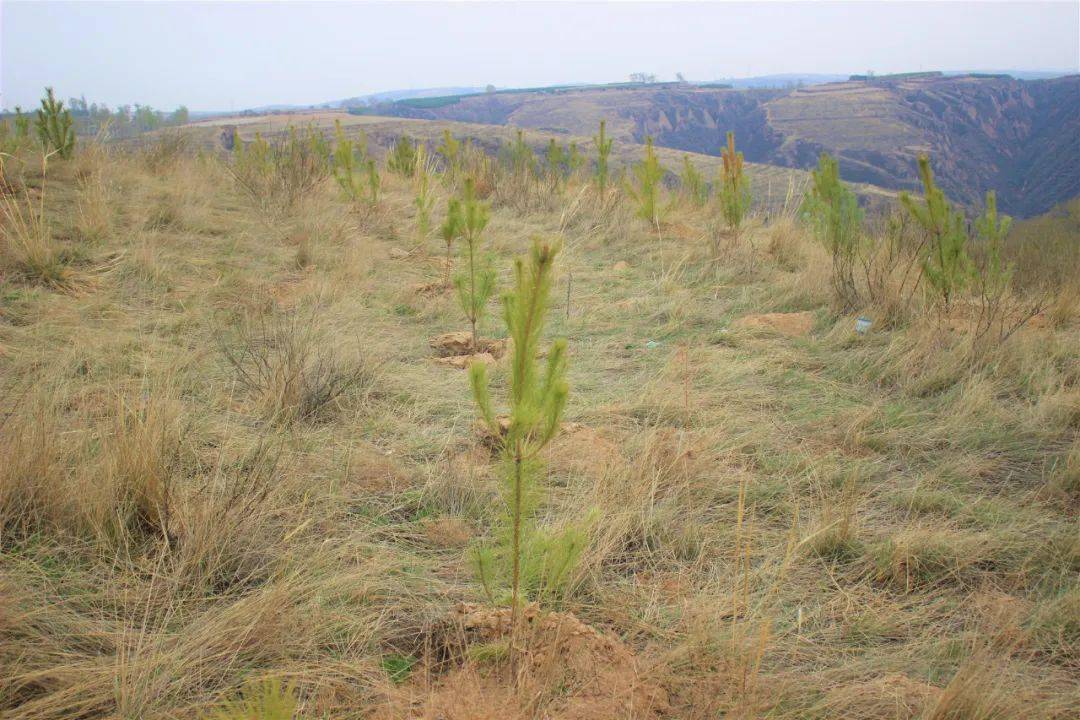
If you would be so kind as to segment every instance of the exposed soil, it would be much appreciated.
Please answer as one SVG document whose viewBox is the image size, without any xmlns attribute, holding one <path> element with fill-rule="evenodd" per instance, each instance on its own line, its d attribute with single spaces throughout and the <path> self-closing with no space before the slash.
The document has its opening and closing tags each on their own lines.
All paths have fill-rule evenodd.
<svg viewBox="0 0 1080 720">
<path fill-rule="evenodd" d="M 736 320 L 731 324 L 735 327 L 745 329 L 767 329 L 783 335 L 794 337 L 808 335 L 814 326 L 814 316 L 810 311 L 791 313 L 777 313 L 755 314 L 745 316 Z"/>
<path fill-rule="evenodd" d="M 464 331 L 458 331 L 441 334 L 431 339 L 429 344 L 438 356 L 445 358 L 467 356 L 475 353 L 488 354 L 495 360 L 500 359 L 507 351 L 509 344 L 508 339 L 496 340 L 482 337 L 477 339 L 477 347 L 473 349 L 471 333 Z"/>
<path fill-rule="evenodd" d="M 668 694 L 655 675 L 624 643 L 581 622 L 571 614 L 541 612 L 532 606 L 523 610 L 522 628 L 514 649 L 486 662 L 466 659 L 433 679 L 414 680 L 401 688 L 401 697 L 393 704 L 390 717 L 456 720 L 484 720 L 498 718 L 547 718 L 551 720 L 650 719 L 666 717 L 670 709 Z M 479 657 L 477 650 L 487 647 L 507 647 L 511 640 L 511 612 L 509 608 L 489 608 L 462 603 L 453 610 L 446 627 L 447 642 L 456 658 Z M 518 692 L 511 691 L 516 679 Z"/>
</svg>

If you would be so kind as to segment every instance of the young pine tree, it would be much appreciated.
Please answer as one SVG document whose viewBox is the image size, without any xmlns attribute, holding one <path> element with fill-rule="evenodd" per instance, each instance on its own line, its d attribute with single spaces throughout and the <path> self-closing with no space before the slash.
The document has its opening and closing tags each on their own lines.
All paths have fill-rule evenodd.
<svg viewBox="0 0 1080 720">
<path fill-rule="evenodd" d="M 681 178 L 681 183 L 684 194 L 694 205 L 701 207 L 705 205 L 709 196 L 709 188 L 702 175 L 693 164 L 689 155 L 683 155 L 683 170 Z"/>
<path fill-rule="evenodd" d="M 378 204 L 379 194 L 381 187 L 381 180 L 375 159 L 369 157 L 366 162 L 366 171 L 368 190 L 368 195 L 367 200 L 370 206 L 374 207 Z"/>
<path fill-rule="evenodd" d="M 1009 331 L 1006 327 L 1006 303 L 1009 293 L 1014 267 L 1002 257 L 1003 243 L 1008 234 L 1012 221 L 1009 216 L 998 214 L 995 193 L 989 190 L 986 195 L 986 207 L 982 215 L 976 220 L 975 229 L 983 245 L 983 258 L 975 275 L 975 287 L 980 308 L 976 329 L 980 336 L 997 326 L 999 340 L 1003 341 L 1017 328 L 1025 322 L 1024 318 Z"/>
<path fill-rule="evenodd" d="M 16 141 L 21 143 L 29 138 L 30 134 L 30 119 L 29 114 L 23 113 L 20 106 L 15 106 L 14 131 L 14 137 Z"/>
<path fill-rule="evenodd" d="M 461 200 L 451 197 L 448 201 L 447 213 L 441 228 L 441 235 L 446 245 L 445 276 L 444 284 L 449 285 L 452 262 L 451 252 L 454 241 L 461 235 L 462 220 Z"/>
<path fill-rule="evenodd" d="M 586 161 L 585 156 L 581 153 L 576 141 L 572 141 L 570 145 L 566 158 L 567 170 L 567 178 L 574 178 L 578 176 Z"/>
<path fill-rule="evenodd" d="M 594 136 L 594 144 L 596 145 L 597 153 L 596 171 L 595 178 L 598 190 L 602 197 L 605 193 L 610 181 L 609 159 L 613 146 L 613 139 L 606 137 L 606 120 L 601 120 L 598 136 Z"/>
<path fill-rule="evenodd" d="M 561 186 L 563 180 L 567 174 L 568 158 L 568 154 L 563 146 L 559 145 L 554 138 L 550 139 L 545 151 L 545 160 L 549 176 L 557 189 Z"/>
<path fill-rule="evenodd" d="M 727 145 L 722 150 L 722 165 L 718 191 L 721 213 L 731 233 L 737 235 L 740 227 L 750 207 L 751 201 L 751 194 L 749 181 L 743 169 L 743 154 L 736 151 L 734 133 L 729 131 L 727 135 Z"/>
<path fill-rule="evenodd" d="M 73 155 L 75 144 L 75 132 L 70 111 L 64 109 L 63 102 L 55 99 L 53 88 L 47 87 L 46 95 L 41 101 L 41 107 L 36 114 L 36 128 L 39 139 L 46 153 L 55 152 L 61 159 L 68 159 Z"/>
<path fill-rule="evenodd" d="M 481 249 L 481 235 L 489 220 L 489 212 L 487 206 L 476 198 L 474 179 L 467 177 L 462 198 L 458 207 L 457 232 L 463 242 L 462 251 L 465 266 L 455 280 L 461 306 L 470 324 L 471 332 L 471 346 L 474 353 L 478 350 L 478 327 L 486 312 L 487 303 L 495 289 L 495 274 L 490 256 Z"/>
<path fill-rule="evenodd" d="M 387 159 L 387 170 L 403 177 L 413 177 L 416 167 L 416 146 L 409 136 L 402 135 L 397 139 Z"/>
<path fill-rule="evenodd" d="M 423 142 L 416 147 L 416 158 L 414 180 L 415 193 L 414 204 L 416 211 L 417 239 L 418 244 L 425 243 L 430 233 L 431 225 L 431 212 L 435 199 L 431 189 L 431 181 L 432 169 L 427 147 Z"/>
<path fill-rule="evenodd" d="M 832 255 L 832 285 L 838 300 L 846 309 L 857 305 L 858 293 L 854 276 L 854 271 L 860 247 L 863 213 L 853 192 L 844 185 L 840 178 L 837 160 L 825 153 L 821 154 L 818 169 L 812 172 L 812 183 L 803 201 L 803 214 L 807 219 L 815 236 Z"/>
<path fill-rule="evenodd" d="M 663 210 L 661 206 L 661 182 L 663 178 L 664 171 L 655 152 L 652 136 L 646 139 L 645 157 L 642 162 L 635 164 L 633 174 L 636 179 L 636 186 L 628 184 L 628 191 L 634 199 L 638 206 L 636 214 L 641 218 L 653 224 L 659 233 L 661 217 Z"/>
<path fill-rule="evenodd" d="M 442 155 L 446 162 L 446 168 L 444 177 L 451 182 L 455 182 L 461 173 L 462 153 L 462 144 L 452 136 L 449 130 L 444 130 L 442 142 L 435 150 Z"/>
<path fill-rule="evenodd" d="M 557 433 L 568 395 L 565 340 L 556 340 L 548 352 L 545 368 L 538 366 L 537 358 L 553 282 L 553 265 L 559 247 L 536 241 L 533 245 L 527 265 L 520 257 L 514 264 L 515 290 L 504 297 L 504 317 L 513 343 L 509 387 L 509 424 L 504 433 L 497 419 L 490 395 L 485 365 L 476 361 L 470 365 L 470 385 L 483 422 L 501 442 L 503 520 L 494 546 L 474 547 L 475 568 L 489 598 L 493 600 L 495 583 L 508 578 L 511 592 L 512 629 L 516 629 L 525 591 L 555 592 L 567 582 L 584 546 L 584 532 L 574 527 L 560 533 L 543 533 L 535 527 L 535 511 L 540 499 L 543 470 L 539 454 Z"/>
<path fill-rule="evenodd" d="M 1010 283 L 1014 268 L 1011 264 L 1005 261 L 1002 256 L 1003 244 L 1011 228 L 1012 218 L 1006 215 L 999 215 L 996 202 L 996 194 L 989 190 L 986 195 L 986 208 L 975 224 L 976 231 L 985 246 L 985 261 L 979 271 L 978 283 L 980 294 L 987 296 L 996 296 L 1004 292 Z"/>
<path fill-rule="evenodd" d="M 918 162 L 924 193 L 923 202 L 918 202 L 907 193 L 901 193 L 901 202 L 910 214 L 926 233 L 927 241 L 923 252 L 922 269 L 929 285 L 939 296 L 947 313 L 956 295 L 967 286 L 972 276 L 973 266 L 967 250 L 968 235 L 963 214 L 953 209 L 946 199 L 942 190 L 936 186 L 928 156 L 920 155 Z"/>
<path fill-rule="evenodd" d="M 340 120 L 335 120 L 335 147 L 332 162 L 334 178 L 348 199 L 354 202 L 360 200 L 364 193 L 363 182 L 358 168 L 366 165 L 366 138 L 362 132 L 358 141 L 354 141 L 345 136 Z"/>
<path fill-rule="evenodd" d="M 524 139 L 523 130 L 516 130 L 515 138 L 503 152 L 505 164 L 515 176 L 520 177 L 532 176 L 536 174 L 536 157 L 532 149 Z"/>
</svg>

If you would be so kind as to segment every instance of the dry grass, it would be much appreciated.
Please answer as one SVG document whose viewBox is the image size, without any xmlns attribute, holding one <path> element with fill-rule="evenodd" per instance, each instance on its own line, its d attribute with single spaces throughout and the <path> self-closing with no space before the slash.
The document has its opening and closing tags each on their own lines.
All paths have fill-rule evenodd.
<svg viewBox="0 0 1080 720">
<path fill-rule="evenodd" d="M 570 340 L 570 426 L 548 454 L 550 499 L 540 511 L 542 525 L 586 522 L 590 541 L 569 590 L 550 602 L 631 672 L 610 674 L 584 650 L 565 656 L 475 637 L 448 620 L 459 602 L 484 603 L 462 548 L 491 531 L 498 473 L 477 433 L 464 373 L 434 364 L 427 339 L 461 327 L 455 298 L 437 285 L 443 274 L 439 240 L 416 249 L 411 182 L 388 176 L 378 208 L 361 213 L 342 202 L 329 181 L 312 186 L 289 210 L 267 214 L 255 208 L 218 160 L 172 152 L 164 143 L 141 154 L 110 153 L 48 168 L 48 202 L 39 205 L 40 177 L 24 172 L 29 194 L 9 193 L 31 248 L 52 248 L 42 267 L 111 267 L 77 295 L 33 269 L 6 238 L 0 297 L 0 622 L 0 714 L 12 719 L 200 717 L 280 691 L 296 699 L 296 717 L 535 717 L 956 719 L 1067 718 L 1080 698 L 1078 604 L 1078 332 L 1074 313 L 1026 328 L 994 348 L 924 313 L 917 298 L 896 310 L 892 299 L 863 309 L 876 323 L 866 336 L 831 311 L 827 257 L 789 217 L 752 219 L 742 240 L 715 252 L 707 212 L 676 207 L 662 233 L 636 220 L 617 192 L 603 199 L 575 180 L 561 194 L 512 184 L 491 168 L 489 234 L 504 286 L 511 259 L 536 234 L 565 240 L 550 330 Z M 812 312 L 811 333 L 792 337 L 731 327 L 745 314 Z M 644 677 L 655 701 L 627 708 L 618 698 L 636 697 Z M 439 223 L 449 188 L 439 188 L 433 222 Z"/>
</svg>

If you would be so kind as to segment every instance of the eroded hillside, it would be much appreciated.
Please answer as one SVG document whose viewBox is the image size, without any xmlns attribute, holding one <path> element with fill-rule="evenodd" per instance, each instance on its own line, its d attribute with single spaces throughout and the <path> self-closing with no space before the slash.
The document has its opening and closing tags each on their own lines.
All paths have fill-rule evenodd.
<svg viewBox="0 0 1080 720">
<path fill-rule="evenodd" d="M 749 161 L 799 168 L 811 168 L 823 150 L 839 157 L 845 178 L 893 189 L 913 189 L 918 183 L 915 158 L 919 152 L 930 152 L 943 187 L 957 201 L 976 206 L 987 189 L 997 190 L 1002 209 L 1017 216 L 1033 216 L 1080 193 L 1080 75 L 1051 80 L 1024 81 L 1002 76 L 930 77 L 826 84 L 792 91 L 755 91 L 668 85 L 648 87 L 505 93 L 447 98 L 444 102 L 398 103 L 377 108 L 379 113 L 406 117 L 514 125 L 558 133 L 587 134 L 605 117 L 622 140 L 640 142 L 649 134 L 662 146 L 706 154 L 718 154 L 724 132 L 734 129 Z"/>
</svg>

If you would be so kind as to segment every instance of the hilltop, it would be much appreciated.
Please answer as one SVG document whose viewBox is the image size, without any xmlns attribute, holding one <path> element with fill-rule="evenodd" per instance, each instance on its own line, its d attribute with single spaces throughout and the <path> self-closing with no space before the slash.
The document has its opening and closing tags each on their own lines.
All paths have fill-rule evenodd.
<svg viewBox="0 0 1080 720">
<path fill-rule="evenodd" d="M 103 145 L 58 136 L 48 161 L 30 133 L 6 135 L 0 185 L 0 715 L 6 720 L 608 720 L 988 720 L 1071 720 L 1080 697 L 1080 535 L 1080 291 L 1068 269 L 1076 244 L 1040 241 L 1048 225 L 1073 240 L 1078 214 L 1071 204 L 1030 225 L 1024 248 L 1003 247 L 1020 283 L 995 271 L 989 243 L 963 239 L 971 271 L 945 286 L 927 232 L 908 214 L 868 218 L 849 257 L 797 216 L 796 170 L 757 165 L 750 213 L 728 222 L 725 203 L 677 185 L 655 188 L 662 213 L 642 214 L 643 177 L 602 185 L 591 163 L 566 172 L 530 160 L 526 146 L 498 159 L 484 152 L 513 130 L 476 125 L 477 143 L 440 155 L 384 151 L 403 132 L 432 142 L 445 128 L 468 137 L 469 124 L 323 113 L 236 119 L 243 151 L 224 151 L 220 121 Z M 534 486 L 516 500 L 527 507 L 522 619 L 514 626 L 509 575 L 484 558 L 507 559 L 511 477 L 523 464 Z M 542 452 L 513 455 L 515 389 L 529 377 L 544 385 Z M 369 135 L 370 154 L 325 138 L 335 119 Z M 477 304 L 467 289 L 478 275 L 494 292 Z M 466 308 L 484 309 L 473 348 Z M 514 335 L 523 306 L 541 319 Z M 619 141 L 617 151 L 639 161 L 642 147 Z M 551 133 L 529 132 L 527 144 L 543 143 Z"/>
<path fill-rule="evenodd" d="M 1002 210 L 1021 217 L 1035 215 L 1080 194 L 1080 75 L 1044 80 L 1020 80 L 1004 75 L 946 76 L 928 73 L 811 86 L 792 90 L 776 89 L 745 90 L 676 84 L 551 89 L 436 98 L 379 105 L 371 112 L 403 117 L 514 125 L 548 132 L 580 135 L 589 133 L 605 117 L 620 140 L 639 143 L 651 135 L 662 146 L 704 154 L 718 154 L 724 131 L 734 130 L 749 161 L 806 169 L 813 166 L 822 150 L 839 157 L 844 178 L 896 190 L 917 188 L 916 155 L 929 151 L 942 186 L 957 201 L 977 207 L 987 189 L 997 190 Z"/>
</svg>

